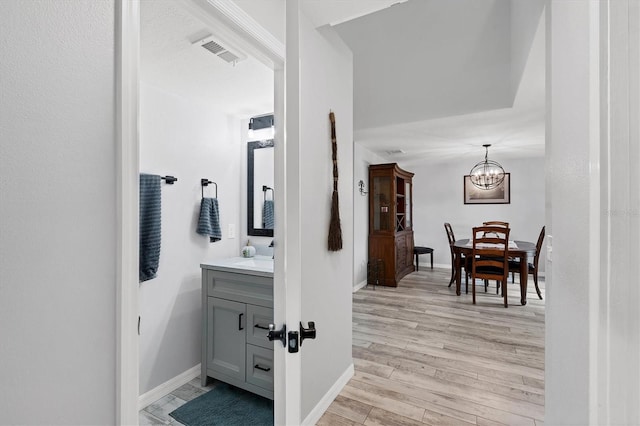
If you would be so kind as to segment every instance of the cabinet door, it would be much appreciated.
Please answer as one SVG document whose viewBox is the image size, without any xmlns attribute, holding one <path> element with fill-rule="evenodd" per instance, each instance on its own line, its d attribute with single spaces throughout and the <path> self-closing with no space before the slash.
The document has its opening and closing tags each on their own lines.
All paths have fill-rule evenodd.
<svg viewBox="0 0 640 426">
<path fill-rule="evenodd" d="M 395 238 L 395 244 L 396 248 L 395 252 L 396 256 L 396 268 L 395 272 L 396 274 L 401 270 L 407 266 L 407 250 L 406 239 L 405 235 L 400 235 Z"/>
<path fill-rule="evenodd" d="M 413 250 L 414 249 L 413 234 L 412 232 L 405 234 L 405 267 L 409 267 L 413 270 L 414 259 L 414 255 Z"/>
<path fill-rule="evenodd" d="M 252 305 L 247 305 L 247 334 L 246 341 L 247 343 L 263 347 L 269 349 L 273 349 L 274 342 L 268 340 L 268 325 L 273 322 L 273 310 L 270 308 Z"/>
<path fill-rule="evenodd" d="M 390 176 L 375 176 L 371 178 L 371 184 L 372 192 L 369 196 L 371 197 L 370 206 L 371 209 L 370 214 L 371 215 L 370 228 L 372 232 L 385 231 L 393 231 L 395 223 L 395 208 L 393 196 L 392 180 Z"/>
<path fill-rule="evenodd" d="M 244 381 L 245 377 L 245 360 L 246 350 L 245 346 L 246 322 L 245 304 L 212 297 L 208 297 L 208 324 L 209 336 L 207 336 L 207 356 L 207 369 Z"/>
</svg>

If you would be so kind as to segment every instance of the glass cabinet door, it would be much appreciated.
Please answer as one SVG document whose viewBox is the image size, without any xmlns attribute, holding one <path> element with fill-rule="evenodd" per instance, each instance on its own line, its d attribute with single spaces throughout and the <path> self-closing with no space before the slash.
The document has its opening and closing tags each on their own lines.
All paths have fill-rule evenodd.
<svg viewBox="0 0 640 426">
<path fill-rule="evenodd" d="M 373 231 L 388 231 L 392 230 L 392 214 L 391 199 L 392 189 L 391 184 L 392 182 L 390 177 L 387 176 L 373 177 Z"/>
<path fill-rule="evenodd" d="M 411 215 L 412 209 L 411 201 L 412 197 L 411 189 L 411 183 L 405 181 L 405 211 L 406 225 L 406 229 L 412 229 L 412 219 Z"/>
</svg>

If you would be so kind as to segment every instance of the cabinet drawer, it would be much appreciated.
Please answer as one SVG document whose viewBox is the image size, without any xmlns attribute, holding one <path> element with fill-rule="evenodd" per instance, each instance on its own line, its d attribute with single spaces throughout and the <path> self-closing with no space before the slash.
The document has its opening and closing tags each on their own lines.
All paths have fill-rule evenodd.
<svg viewBox="0 0 640 426">
<path fill-rule="evenodd" d="M 250 344 L 273 350 L 273 342 L 268 340 L 268 325 L 273 322 L 273 309 L 252 305 L 247 305 L 247 329 L 246 342 Z"/>
<path fill-rule="evenodd" d="M 246 346 L 246 382 L 247 382 L 265 389 L 272 390 L 273 388 L 273 350 L 248 344 Z"/>
<path fill-rule="evenodd" d="M 214 297 L 267 307 L 273 307 L 273 278 L 234 273 L 219 271 L 207 270 L 206 274 L 207 296 Z"/>
</svg>

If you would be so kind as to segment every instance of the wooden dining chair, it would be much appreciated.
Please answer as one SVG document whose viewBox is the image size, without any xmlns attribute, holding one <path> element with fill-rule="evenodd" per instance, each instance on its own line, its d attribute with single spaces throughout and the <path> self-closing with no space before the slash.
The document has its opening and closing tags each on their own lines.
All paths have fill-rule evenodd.
<svg viewBox="0 0 640 426">
<path fill-rule="evenodd" d="M 488 222 L 483 222 L 483 225 L 486 226 L 500 226 L 504 227 L 509 228 L 509 224 L 508 222 L 498 221 L 486 221 Z"/>
<path fill-rule="evenodd" d="M 485 226 L 500 226 L 504 227 L 509 228 L 509 224 L 508 222 L 500 221 L 487 221 L 482 223 Z M 498 281 L 496 284 L 496 294 L 498 294 L 498 291 L 500 287 L 500 283 Z M 485 292 L 487 292 L 488 284 L 488 280 L 484 280 L 485 286 Z M 512 275 L 512 282 L 514 282 L 514 279 Z"/>
<path fill-rule="evenodd" d="M 450 281 L 448 286 L 450 287 L 456 279 L 455 256 L 453 245 L 455 242 L 455 238 L 454 233 L 450 224 L 451 223 L 444 223 L 444 225 L 450 247 L 451 263 L 452 272 Z"/>
<path fill-rule="evenodd" d="M 508 247 L 508 241 L 510 229 L 507 227 L 494 225 L 494 226 L 473 227 L 473 243 L 471 269 L 472 287 L 472 296 L 473 304 L 476 304 L 476 290 L 475 279 L 491 280 L 495 280 L 501 283 L 503 299 L 505 308 L 508 307 L 507 288 L 506 284 L 509 272 Z"/>
<path fill-rule="evenodd" d="M 448 286 L 450 287 L 455 281 L 457 277 L 457 270 L 455 266 L 455 254 L 453 246 L 456 240 L 455 236 L 450 223 L 444 223 L 445 228 L 450 248 L 451 260 L 451 264 L 452 272 L 450 281 Z M 465 269 L 466 283 L 466 293 L 468 293 L 468 276 L 470 272 L 470 264 L 469 259 L 464 256 L 465 255 L 460 254 L 461 269 Z"/>
<path fill-rule="evenodd" d="M 534 275 L 533 276 L 536 291 L 538 296 L 542 301 L 543 298 L 541 292 L 538 285 L 538 267 L 539 259 L 542 248 L 543 242 L 545 235 L 545 226 L 543 226 L 539 235 L 536 245 L 536 252 L 534 256 L 533 263 L 529 262 L 527 266 L 528 274 Z M 520 260 L 509 260 L 509 269 L 512 274 L 520 272 Z"/>
</svg>

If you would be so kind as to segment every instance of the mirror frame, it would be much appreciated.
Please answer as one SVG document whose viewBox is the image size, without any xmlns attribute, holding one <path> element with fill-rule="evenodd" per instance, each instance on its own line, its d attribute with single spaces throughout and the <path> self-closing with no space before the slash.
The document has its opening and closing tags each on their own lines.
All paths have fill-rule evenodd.
<svg viewBox="0 0 640 426">
<path fill-rule="evenodd" d="M 274 142 L 273 138 L 268 140 L 256 141 L 247 142 L 248 153 L 247 151 L 247 234 L 250 236 L 256 236 L 273 237 L 274 233 L 273 229 L 254 228 L 254 151 L 257 149 L 274 147 Z"/>
</svg>

